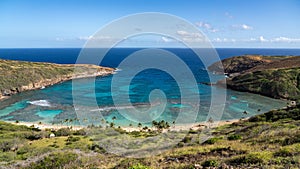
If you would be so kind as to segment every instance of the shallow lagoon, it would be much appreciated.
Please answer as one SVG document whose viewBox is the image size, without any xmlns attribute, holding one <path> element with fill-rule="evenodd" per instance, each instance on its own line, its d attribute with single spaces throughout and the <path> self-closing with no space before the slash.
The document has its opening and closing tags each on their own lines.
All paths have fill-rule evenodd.
<svg viewBox="0 0 300 169">
<path fill-rule="evenodd" d="M 59 124 L 65 121 L 65 119 L 72 119 L 72 125 L 84 125 L 93 124 L 97 125 L 103 122 L 102 117 L 109 122 L 114 121 L 115 125 L 126 126 L 130 124 L 136 124 L 137 122 L 119 113 L 114 106 L 110 89 L 110 82 L 112 76 L 105 77 L 97 77 L 95 81 L 96 87 L 95 93 L 90 93 L 90 88 L 94 78 L 77 80 L 83 85 L 77 91 L 81 94 L 80 106 L 80 110 L 77 110 L 77 115 L 73 105 L 72 94 L 72 80 L 46 88 L 42 90 L 29 91 L 15 95 L 8 99 L 1 102 L 0 109 L 0 119 L 7 121 L 17 121 L 32 122 L 55 123 Z M 180 93 L 178 93 L 176 85 L 173 86 L 168 83 L 155 84 L 155 83 L 150 84 L 145 80 L 138 80 L 134 85 L 130 86 L 130 94 L 133 105 L 140 110 L 147 110 L 149 107 L 149 101 L 148 96 L 151 89 L 157 85 L 165 92 L 168 99 L 166 106 L 162 114 L 154 115 L 154 120 L 165 120 L 171 123 L 177 118 L 180 108 L 187 117 L 193 103 L 180 103 Z M 286 101 L 273 99 L 255 94 L 227 90 L 227 98 L 225 106 L 225 110 L 222 116 L 221 120 L 237 119 L 251 116 L 286 106 Z M 207 120 L 207 116 L 211 102 L 210 86 L 199 84 L 200 102 L 200 109 L 194 122 L 201 122 Z M 130 114 L 130 109 L 128 105 L 124 105 L 118 108 Z M 90 102 L 95 96 L 99 107 L 95 108 Z M 123 86 L 120 86 L 120 93 L 113 93 L 116 95 L 121 95 Z M 217 91 L 223 92 L 224 88 L 217 88 Z M 79 112 L 81 117 L 85 119 L 77 119 Z M 149 122 L 142 125 L 151 125 Z M 243 114 L 245 110 L 249 114 Z M 156 114 L 155 109 L 152 113 Z M 116 119 L 112 120 L 115 115 Z"/>
</svg>

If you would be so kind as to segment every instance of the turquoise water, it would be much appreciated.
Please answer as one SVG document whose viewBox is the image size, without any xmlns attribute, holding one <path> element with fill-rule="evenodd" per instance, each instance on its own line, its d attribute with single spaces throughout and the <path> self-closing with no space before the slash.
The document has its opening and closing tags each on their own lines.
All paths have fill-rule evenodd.
<svg viewBox="0 0 300 169">
<path fill-rule="evenodd" d="M 75 119 L 77 115 L 74 108 L 72 98 L 72 81 L 67 82 L 48 87 L 42 90 L 30 91 L 15 95 L 8 99 L 1 102 L 0 113 L 0 119 L 7 121 L 22 121 L 29 122 L 58 123 L 65 121 L 65 119 Z M 118 112 L 113 105 L 109 88 L 109 82 L 112 76 L 108 76 L 106 77 L 98 77 L 95 82 L 96 86 L 96 93 L 89 93 L 90 86 L 93 79 L 79 79 L 78 81 L 82 84 L 79 90 L 82 99 L 79 106 L 83 107 L 84 111 L 79 113 L 86 114 L 85 118 L 81 121 L 87 121 L 96 125 L 103 123 L 102 115 L 108 123 L 113 121 L 116 125 L 124 126 L 128 126 L 130 123 L 135 125 L 136 122 Z M 281 100 L 277 100 L 258 95 L 227 90 L 227 97 L 225 110 L 222 116 L 222 120 L 236 119 L 244 117 L 247 117 L 285 106 L 286 102 Z M 179 97 L 174 90 L 166 90 L 166 93 L 171 95 L 168 100 L 167 105 L 164 111 L 161 115 L 153 111 L 153 118 L 157 120 L 165 120 L 171 123 L 175 120 L 178 115 L 180 108 L 188 116 L 189 110 L 192 106 L 190 103 L 180 103 Z M 147 109 L 148 103 L 147 97 L 148 93 L 142 84 L 136 84 L 130 87 L 134 91 L 130 93 L 132 96 L 132 102 L 140 108 L 140 110 Z M 201 95 L 200 108 L 196 121 L 199 122 L 206 120 L 210 104 L 210 97 L 209 86 L 199 85 Z M 98 102 L 99 108 L 95 109 L 90 103 L 91 99 L 96 96 Z M 84 125 L 85 123 L 73 120 L 74 125 Z M 127 105 L 125 105 L 119 109 L 130 112 Z M 100 112 L 102 116 L 92 116 L 96 114 Z M 170 84 L 166 84 L 166 88 L 170 89 Z M 244 110 L 248 112 L 248 115 L 243 114 Z M 124 87 L 124 86 L 120 86 L 120 93 Z M 216 90 L 224 90 L 226 89 L 219 88 Z M 161 83 L 160 87 L 165 87 Z M 117 119 L 112 120 L 113 116 Z M 119 95 L 119 93 L 114 94 Z"/>
<path fill-rule="evenodd" d="M 133 67 L 122 67 L 122 71 L 116 74 L 121 75 L 118 80 L 120 85 L 116 87 L 116 91 L 111 91 L 112 78 L 116 75 L 103 77 L 80 79 L 75 80 L 78 85 L 73 89 L 71 80 L 63 83 L 54 85 L 41 90 L 30 91 L 21 93 L 13 96 L 6 100 L 0 102 L 0 119 L 7 121 L 41 122 L 48 123 L 61 123 L 71 118 L 74 125 L 104 124 L 102 118 L 109 122 L 113 122 L 117 125 L 124 126 L 131 124 L 136 125 L 138 117 L 138 115 L 132 116 L 133 108 L 126 102 L 121 102 L 117 110 L 112 97 L 119 98 L 127 98 L 124 96 L 129 95 L 129 102 L 142 113 L 148 111 L 150 107 L 149 102 L 149 94 L 156 89 L 162 90 L 166 97 L 166 104 L 163 112 L 159 112 L 163 105 L 161 100 L 153 100 L 154 105 L 148 115 L 151 119 L 158 120 L 164 120 L 171 123 L 178 117 L 180 112 L 183 118 L 188 118 L 192 114 L 195 107 L 195 98 L 200 96 L 200 105 L 195 121 L 199 122 L 207 120 L 211 102 L 212 88 L 216 91 L 216 95 L 222 93 L 226 90 L 227 93 L 224 113 L 219 113 L 222 120 L 237 119 L 251 116 L 286 106 L 286 101 L 272 99 L 263 96 L 229 90 L 203 85 L 201 82 L 209 82 L 208 73 L 204 68 L 203 64 L 194 56 L 192 52 L 184 49 L 170 49 L 170 51 L 176 53 L 190 68 L 197 82 L 197 87 L 193 87 L 187 79 L 181 86 L 189 94 L 185 96 L 185 102 L 181 102 L 181 98 L 180 89 L 176 81 L 168 73 L 154 69 L 148 69 L 140 72 L 133 78 L 126 74 L 131 72 Z M 113 59 L 109 58 L 103 61 L 102 65 L 113 67 L 117 67 L 125 56 L 137 50 L 137 49 L 124 49 L 115 51 L 108 55 L 116 57 Z M 72 56 L 69 52 L 68 58 L 63 58 L 57 59 L 58 63 L 72 63 L 77 53 L 75 52 Z M 230 51 L 226 51 L 226 55 L 234 56 L 244 51 L 240 49 L 233 49 Z M 76 94 L 81 100 L 74 105 L 72 90 L 76 90 Z M 224 78 L 223 76 L 212 75 L 211 83 L 219 79 Z M 48 50 L 40 50 L 39 56 L 47 55 Z M 97 107 L 92 103 L 96 97 Z M 126 81 L 130 81 L 130 85 L 124 85 Z M 186 75 L 182 74 L 180 78 L 184 79 Z M 148 121 L 142 125 L 150 125 Z M 251 52 L 259 52 L 259 50 L 255 50 Z M 243 114 L 245 110 L 249 114 Z M 69 49 L 63 52 L 68 53 Z M 48 56 L 43 59 L 50 59 Z M 120 110 L 126 113 L 119 113 Z M 57 61 L 53 58 L 52 62 Z M 129 93 L 126 92 L 129 87 Z M 22 51 L 18 54 L 22 55 Z M 37 57 L 42 59 L 44 57 Z"/>
<path fill-rule="evenodd" d="M 46 122 L 50 122 L 54 119 L 56 115 L 60 114 L 62 111 L 63 110 L 43 110 L 45 111 L 41 111 L 37 112 L 37 115 L 42 118 L 46 120 Z"/>
</svg>

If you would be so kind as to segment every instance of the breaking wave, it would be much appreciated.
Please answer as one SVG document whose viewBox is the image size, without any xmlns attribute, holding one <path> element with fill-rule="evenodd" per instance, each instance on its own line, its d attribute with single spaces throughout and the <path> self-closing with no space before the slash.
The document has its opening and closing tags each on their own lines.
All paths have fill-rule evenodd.
<svg viewBox="0 0 300 169">
<path fill-rule="evenodd" d="M 29 101 L 27 102 L 33 105 L 41 106 L 46 107 L 51 107 L 51 105 L 49 101 L 45 100 L 37 100 L 33 101 Z"/>
</svg>

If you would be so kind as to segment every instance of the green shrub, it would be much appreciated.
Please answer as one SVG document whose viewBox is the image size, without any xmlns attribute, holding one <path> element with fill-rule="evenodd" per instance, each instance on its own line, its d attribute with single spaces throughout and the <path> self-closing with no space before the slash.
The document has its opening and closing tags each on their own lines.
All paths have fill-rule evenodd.
<svg viewBox="0 0 300 169">
<path fill-rule="evenodd" d="M 228 140 L 238 140 L 242 139 L 242 136 L 238 134 L 233 134 L 229 136 L 228 135 Z"/>
<path fill-rule="evenodd" d="M 52 168 L 61 168 L 66 165 L 72 163 L 77 159 L 78 155 L 74 153 L 68 152 L 57 152 L 50 154 L 51 155 L 45 157 L 39 161 L 31 163 L 28 167 L 25 168 L 29 169 L 33 169 Z"/>
<path fill-rule="evenodd" d="M 9 162 L 13 160 L 14 160 L 15 156 L 14 152 L 6 152 L 4 153 L 0 153 L 0 162 Z"/>
<path fill-rule="evenodd" d="M 137 164 L 132 166 L 127 169 L 148 169 L 150 168 L 139 163 Z"/>
<path fill-rule="evenodd" d="M 88 146 L 88 150 L 89 149 L 96 152 L 101 153 L 106 153 L 106 150 L 102 147 L 97 144 L 93 143 L 93 144 Z"/>
<path fill-rule="evenodd" d="M 231 164 L 252 164 L 263 163 L 263 160 L 257 157 L 253 156 L 243 156 L 235 158 L 230 161 Z"/>
<path fill-rule="evenodd" d="M 281 149 L 278 151 L 274 153 L 275 158 L 276 157 L 281 156 L 282 157 L 286 157 L 293 156 L 293 152 L 292 152 L 289 150 L 285 148 Z"/>
<path fill-rule="evenodd" d="M 69 136 L 66 141 L 69 142 L 75 142 L 80 140 L 80 137 L 77 137 Z"/>
<path fill-rule="evenodd" d="M 130 134 L 130 135 L 134 137 L 140 137 L 144 134 L 140 131 L 133 131 L 128 133 Z"/>
<path fill-rule="evenodd" d="M 72 131 L 68 128 L 62 128 L 58 129 L 58 130 L 54 132 L 55 136 L 68 136 L 72 134 Z"/>
<path fill-rule="evenodd" d="M 49 147 L 58 148 L 60 147 L 58 145 L 54 143 L 54 144 L 49 145 Z M 69 143 L 69 142 L 68 141 L 68 143 Z"/>
<path fill-rule="evenodd" d="M 5 152 L 9 151 L 13 149 L 17 150 L 15 149 L 17 149 L 19 144 L 22 144 L 22 140 L 21 140 L 17 138 L 12 138 L 14 139 L 0 139 L 0 151 Z"/>
<path fill-rule="evenodd" d="M 268 152 L 255 152 L 257 153 L 252 153 L 235 158 L 231 160 L 230 161 L 231 164 L 263 164 L 267 162 L 272 158 L 272 154 Z"/>
<path fill-rule="evenodd" d="M 284 139 L 282 144 L 283 146 L 295 144 L 296 143 L 300 143 L 300 134 L 298 134 L 293 136 L 292 136 Z"/>
<path fill-rule="evenodd" d="M 202 165 L 204 167 L 217 167 L 219 165 L 217 161 L 215 160 L 207 160 L 203 162 Z"/>
<path fill-rule="evenodd" d="M 81 130 L 77 130 L 72 134 L 74 135 L 78 135 L 85 136 L 86 134 L 86 133 L 85 129 L 79 129 Z"/>
<path fill-rule="evenodd" d="M 183 142 L 179 142 L 178 144 L 177 142 L 177 147 L 184 147 L 184 143 Z"/>
<path fill-rule="evenodd" d="M 214 144 L 218 141 L 222 139 L 222 137 L 215 137 L 211 138 L 205 141 L 203 144 Z"/>
<path fill-rule="evenodd" d="M 30 132 L 32 133 L 28 133 L 25 137 L 27 139 L 33 141 L 34 140 L 38 140 L 42 138 L 43 138 L 43 137 L 42 133 L 38 132 Z"/>
<path fill-rule="evenodd" d="M 190 143 L 192 139 L 192 137 L 190 136 L 185 136 L 182 140 L 181 142 L 186 143 Z"/>
<path fill-rule="evenodd" d="M 17 151 L 17 155 L 22 155 L 28 153 L 30 150 L 31 149 L 27 146 L 25 146 L 21 148 Z"/>
<path fill-rule="evenodd" d="M 189 130 L 189 134 L 197 134 L 198 132 L 198 131 L 191 129 Z"/>
</svg>

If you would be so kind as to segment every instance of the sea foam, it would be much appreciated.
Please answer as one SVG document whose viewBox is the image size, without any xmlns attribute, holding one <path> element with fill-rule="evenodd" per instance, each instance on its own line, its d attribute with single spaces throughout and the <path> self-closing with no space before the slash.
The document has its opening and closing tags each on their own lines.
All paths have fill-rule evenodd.
<svg viewBox="0 0 300 169">
<path fill-rule="evenodd" d="M 27 102 L 33 105 L 41 106 L 46 107 L 51 107 L 51 103 L 50 105 L 49 101 L 45 100 L 37 100 L 33 101 L 29 101 Z"/>
</svg>

